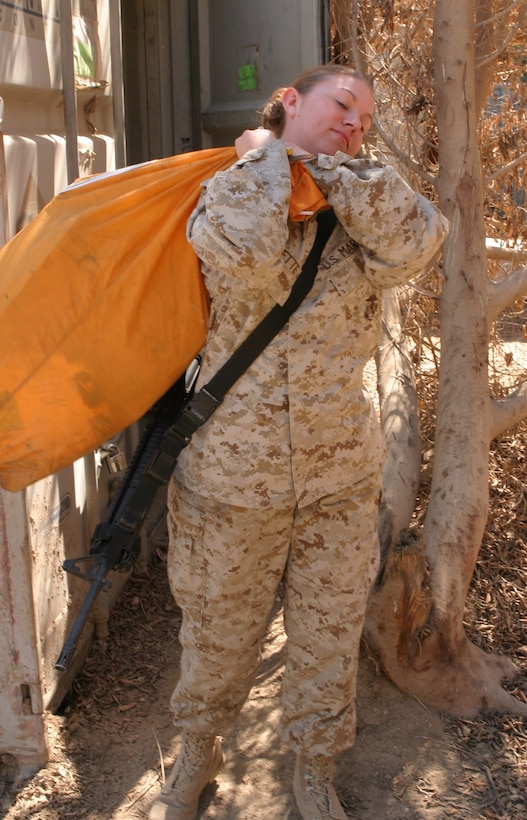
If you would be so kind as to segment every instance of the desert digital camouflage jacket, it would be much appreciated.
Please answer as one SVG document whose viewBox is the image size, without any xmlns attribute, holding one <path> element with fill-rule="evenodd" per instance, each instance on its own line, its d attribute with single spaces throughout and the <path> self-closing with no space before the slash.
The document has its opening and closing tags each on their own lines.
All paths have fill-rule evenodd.
<svg viewBox="0 0 527 820">
<path fill-rule="evenodd" d="M 178 479 L 195 491 L 227 503 L 248 507 L 306 505 L 318 498 L 346 489 L 368 474 L 379 470 L 384 450 L 374 409 L 363 385 L 363 368 L 379 343 L 382 289 L 398 285 L 420 272 L 438 248 L 447 230 L 447 222 L 432 204 L 411 190 L 393 169 L 375 161 L 355 159 L 339 152 L 335 157 L 322 155 L 305 163 L 339 219 L 322 257 L 313 289 L 288 324 L 236 384 L 208 422 L 194 436 L 189 446 L 181 453 L 176 469 Z M 276 303 L 284 303 L 315 238 L 316 220 L 288 222 L 288 204 L 291 192 L 289 161 L 284 144 L 280 140 L 249 152 L 234 165 L 206 182 L 199 203 L 188 223 L 187 235 L 200 259 L 212 304 L 209 333 L 198 386 L 209 380 L 239 344 Z"/>
</svg>

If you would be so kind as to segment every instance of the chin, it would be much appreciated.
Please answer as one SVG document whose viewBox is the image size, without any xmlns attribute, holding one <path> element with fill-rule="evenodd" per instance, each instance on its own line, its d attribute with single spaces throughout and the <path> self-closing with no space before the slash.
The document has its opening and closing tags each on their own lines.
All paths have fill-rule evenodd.
<svg viewBox="0 0 527 820">
<path fill-rule="evenodd" d="M 319 153 L 331 156 L 335 156 L 338 152 L 342 152 L 347 153 L 342 147 L 333 145 L 329 145 L 319 149 L 318 153 Z"/>
</svg>

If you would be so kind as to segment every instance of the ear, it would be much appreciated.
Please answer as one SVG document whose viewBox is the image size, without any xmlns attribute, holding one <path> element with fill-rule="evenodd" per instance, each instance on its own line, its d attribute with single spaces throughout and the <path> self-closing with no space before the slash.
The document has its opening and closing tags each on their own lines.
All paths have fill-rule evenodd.
<svg viewBox="0 0 527 820">
<path fill-rule="evenodd" d="M 300 97 L 299 92 L 293 87 L 287 87 L 284 91 L 282 97 L 282 103 L 285 113 L 290 117 L 294 117 L 297 112 L 298 104 Z"/>
</svg>

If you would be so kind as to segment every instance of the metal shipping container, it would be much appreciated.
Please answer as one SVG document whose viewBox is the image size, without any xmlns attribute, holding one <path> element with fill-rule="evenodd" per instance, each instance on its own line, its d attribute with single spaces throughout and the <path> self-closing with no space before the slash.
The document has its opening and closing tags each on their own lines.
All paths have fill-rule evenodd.
<svg viewBox="0 0 527 820">
<path fill-rule="evenodd" d="M 49 200 L 77 176 L 116 168 L 116 156 L 123 153 L 123 142 L 116 130 L 116 103 L 113 98 L 111 53 L 115 48 L 109 35 L 115 10 L 107 0 L 61 0 L 0 0 L 0 245 L 25 226 Z M 98 451 L 18 493 L 0 492 L 0 761 L 22 779 L 46 762 L 46 713 L 59 705 L 90 644 L 92 628 L 84 632 L 73 667 L 63 675 L 53 667 L 67 633 L 82 604 L 88 585 L 62 571 L 62 560 L 88 553 L 91 533 L 107 507 L 112 476 L 104 465 L 104 451 Z M 99 616 L 120 590 L 116 583 L 110 597 L 102 595 Z M 131 431 L 121 435 L 124 452 L 131 450 Z"/>
</svg>

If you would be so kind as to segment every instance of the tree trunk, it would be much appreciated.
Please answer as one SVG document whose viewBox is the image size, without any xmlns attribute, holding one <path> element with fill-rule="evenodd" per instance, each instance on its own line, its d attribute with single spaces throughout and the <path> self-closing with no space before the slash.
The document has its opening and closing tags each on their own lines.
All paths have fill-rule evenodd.
<svg viewBox="0 0 527 820">
<path fill-rule="evenodd" d="M 487 317 L 489 285 L 486 268 L 482 181 L 477 139 L 474 50 L 474 0 L 437 0 L 435 6 L 434 47 L 439 145 L 439 194 L 441 208 L 451 222 L 451 231 L 443 248 L 445 282 L 441 299 L 441 357 L 435 450 L 431 494 L 421 541 L 392 551 L 371 601 L 364 635 L 395 684 L 434 706 L 456 714 L 469 715 L 485 708 L 527 713 L 527 706 L 501 689 L 500 680 L 516 671 L 508 659 L 486 654 L 468 641 L 463 625 L 465 601 L 486 524 L 488 504 L 488 459 L 491 417 L 487 367 L 489 330 Z"/>
<path fill-rule="evenodd" d="M 421 454 L 417 399 L 413 366 L 406 349 L 397 290 L 391 289 L 384 293 L 382 310 L 383 316 L 383 327 L 380 345 L 376 356 L 377 374 L 377 384 L 380 406 L 381 423 L 388 454 L 383 469 L 383 486 L 379 528 L 382 561 L 381 566 L 385 565 L 390 547 L 398 541 L 403 531 L 409 526 L 414 508 L 419 483 Z"/>
</svg>

